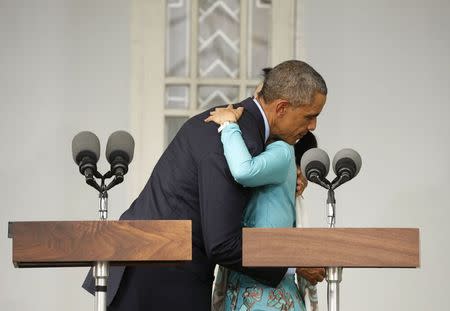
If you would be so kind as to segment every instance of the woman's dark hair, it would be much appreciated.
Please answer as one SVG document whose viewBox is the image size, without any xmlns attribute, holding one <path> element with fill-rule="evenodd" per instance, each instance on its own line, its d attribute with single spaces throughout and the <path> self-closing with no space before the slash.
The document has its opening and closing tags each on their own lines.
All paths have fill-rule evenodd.
<svg viewBox="0 0 450 311">
<path fill-rule="evenodd" d="M 272 69 L 272 67 L 265 67 L 267 68 L 263 68 L 262 71 L 262 75 L 264 79 L 266 78 L 269 73 Z"/>
<path fill-rule="evenodd" d="M 295 156 L 296 166 L 300 166 L 301 159 L 304 153 L 310 149 L 313 148 L 317 148 L 317 141 L 315 135 L 311 132 L 307 132 L 294 146 L 295 152 Z"/>
</svg>

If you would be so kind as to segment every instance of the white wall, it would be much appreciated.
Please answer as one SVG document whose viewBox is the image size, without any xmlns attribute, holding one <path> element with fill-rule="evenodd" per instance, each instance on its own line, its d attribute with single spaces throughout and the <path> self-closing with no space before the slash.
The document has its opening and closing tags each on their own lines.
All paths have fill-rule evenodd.
<svg viewBox="0 0 450 311">
<path fill-rule="evenodd" d="M 60 269 L 14 269 L 11 260 L 11 240 L 7 238 L 7 222 L 31 220 L 78 220 L 97 219 L 98 200 L 95 191 L 85 184 L 72 159 L 71 150 L 71 140 L 77 132 L 88 129 L 96 133 L 102 144 L 101 170 L 105 171 L 107 167 L 103 154 L 109 134 L 116 130 L 129 128 L 130 66 L 129 6 L 128 1 L 91 0 L 36 0 L 32 1 L 0 0 L 0 164 L 0 195 L 1 199 L 0 220 L 0 310 L 90 310 L 93 306 L 93 299 L 80 288 L 86 268 Z M 116 218 L 127 205 L 125 183 L 110 192 L 110 218 Z"/>
<path fill-rule="evenodd" d="M 319 143 L 332 156 L 343 147 L 353 147 L 361 153 L 364 163 L 360 175 L 337 191 L 337 227 L 419 227 L 421 236 L 421 268 L 417 270 L 378 270 L 372 269 L 344 270 L 342 287 L 341 306 L 343 310 L 449 310 L 446 306 L 449 288 L 450 227 L 448 223 L 449 206 L 448 201 L 449 178 L 450 128 L 448 120 L 450 112 L 450 2 L 442 0 L 423 1 L 417 0 L 361 0 L 325 1 L 304 0 L 304 48 L 306 59 L 322 73 L 329 87 L 329 96 L 316 132 L 320 139 Z M 325 192 L 311 184 L 305 195 L 311 213 L 310 222 L 312 226 L 325 226 Z M 326 303 L 326 284 L 321 286 L 321 300 Z M 324 303 L 320 310 L 327 310 Z"/>
<path fill-rule="evenodd" d="M 349 227 L 419 227 L 421 231 L 422 268 L 418 270 L 345 270 L 342 286 L 342 310 L 445 310 L 447 283 L 450 273 L 447 259 L 450 255 L 450 228 L 446 226 L 448 205 L 445 196 L 448 188 L 450 125 L 446 122 L 449 114 L 450 56 L 450 5 L 448 1 L 366 0 L 321 1 L 303 0 L 304 8 L 303 36 L 306 59 L 324 75 L 329 87 L 328 103 L 319 121 L 318 134 L 321 146 L 332 155 L 342 147 L 353 147 L 361 153 L 364 163 L 360 176 L 337 191 L 338 209 L 337 225 Z M 96 219 L 97 198 L 94 191 L 85 185 L 71 157 L 71 139 L 80 130 L 90 129 L 98 135 L 104 147 L 109 134 L 115 130 L 129 128 L 130 57 L 129 6 L 128 1 L 86 0 L 39 0 L 29 1 L 0 0 L 0 195 L 2 199 L 0 215 L 0 305 L 2 310 L 76 310 L 92 308 L 93 300 L 79 288 L 86 269 L 14 269 L 11 263 L 11 241 L 6 238 L 8 220 L 67 220 Z M 310 225 L 325 226 L 324 192 L 312 184 L 305 194 L 310 213 Z M 115 218 L 131 203 L 126 198 L 126 184 L 110 192 L 111 218 Z M 322 304 L 327 300 L 323 283 L 320 290 Z M 105 171 L 107 166 L 103 158 L 99 167 Z"/>
</svg>

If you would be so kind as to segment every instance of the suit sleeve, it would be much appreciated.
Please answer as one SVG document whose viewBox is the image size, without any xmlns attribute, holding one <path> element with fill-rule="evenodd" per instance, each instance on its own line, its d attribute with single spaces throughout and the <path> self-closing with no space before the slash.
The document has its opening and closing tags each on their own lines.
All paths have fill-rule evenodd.
<svg viewBox="0 0 450 311">
<path fill-rule="evenodd" d="M 260 154 L 254 157 L 250 154 L 244 141 L 238 124 L 230 124 L 223 129 L 221 133 L 221 140 L 223 144 L 224 154 L 232 175 L 236 181 L 242 185 L 249 187 L 256 187 L 269 184 L 277 184 L 285 181 L 288 173 L 289 165 L 290 161 L 293 157 L 293 153 L 289 145 L 281 141 L 278 141 L 271 144 Z"/>
<path fill-rule="evenodd" d="M 244 273 L 265 284 L 274 287 L 280 282 L 286 272 L 286 268 L 246 268 L 242 267 L 242 230 L 241 223 L 243 212 L 249 198 L 249 193 L 243 189 L 240 185 L 234 182 L 223 155 L 216 153 L 211 153 L 204 156 L 200 162 L 198 168 L 199 198 L 201 223 L 206 254 L 213 263 L 222 265 L 236 271 Z"/>
</svg>

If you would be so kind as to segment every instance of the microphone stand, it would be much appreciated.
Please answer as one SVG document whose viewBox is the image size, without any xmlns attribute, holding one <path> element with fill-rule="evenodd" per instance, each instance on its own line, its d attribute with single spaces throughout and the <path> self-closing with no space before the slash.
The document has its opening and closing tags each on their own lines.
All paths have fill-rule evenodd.
<svg viewBox="0 0 450 311">
<path fill-rule="evenodd" d="M 342 279 L 342 267 L 326 267 L 327 293 L 328 311 L 339 311 L 339 306 L 340 302 L 339 297 L 340 293 L 339 286 Z M 330 229 L 335 228 L 336 210 L 335 206 L 336 202 L 333 188 L 329 187 L 328 191 L 327 206 L 327 221 Z"/>
<path fill-rule="evenodd" d="M 123 172 L 119 172 L 119 174 L 114 174 L 111 170 L 104 175 L 102 175 L 96 170 L 92 177 L 92 174 L 86 175 L 86 183 L 99 191 L 99 221 L 107 221 L 108 213 L 108 195 L 107 191 L 123 181 Z M 109 275 L 109 262 L 105 261 L 97 261 L 93 266 L 93 275 L 95 282 L 95 311 L 107 311 L 107 282 Z M 113 177 L 115 178 L 106 186 L 105 179 Z M 94 177 L 94 176 L 102 180 L 99 186 Z"/>
<path fill-rule="evenodd" d="M 109 274 L 109 263 L 105 261 L 97 261 L 93 267 L 93 276 L 95 280 L 95 311 L 106 311 L 107 307 L 107 281 Z M 101 184 L 99 194 L 99 215 L 101 221 L 106 221 L 108 213 L 108 199 L 107 188 L 105 184 L 105 180 L 103 176 L 102 177 Z"/>
</svg>

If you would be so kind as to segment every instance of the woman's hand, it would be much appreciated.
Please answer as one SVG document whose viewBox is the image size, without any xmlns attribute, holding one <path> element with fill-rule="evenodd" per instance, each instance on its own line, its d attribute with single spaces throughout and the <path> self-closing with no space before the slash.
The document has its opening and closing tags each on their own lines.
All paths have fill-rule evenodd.
<svg viewBox="0 0 450 311">
<path fill-rule="evenodd" d="M 296 196 L 302 196 L 302 194 L 306 188 L 308 184 L 308 183 L 307 179 L 303 176 L 300 169 L 298 167 L 297 172 L 297 183 L 296 192 Z"/>
<path fill-rule="evenodd" d="M 222 124 L 227 121 L 230 122 L 237 122 L 240 118 L 242 115 L 244 109 L 245 108 L 241 107 L 235 109 L 231 104 L 224 108 L 217 108 L 213 111 L 210 112 L 210 116 L 206 119 L 203 121 L 208 122 L 214 122 L 219 125 L 223 125 Z"/>
<path fill-rule="evenodd" d="M 296 268 L 296 273 L 304 278 L 309 281 L 312 285 L 316 285 L 318 282 L 322 282 L 326 276 L 326 272 L 324 268 Z"/>
</svg>

